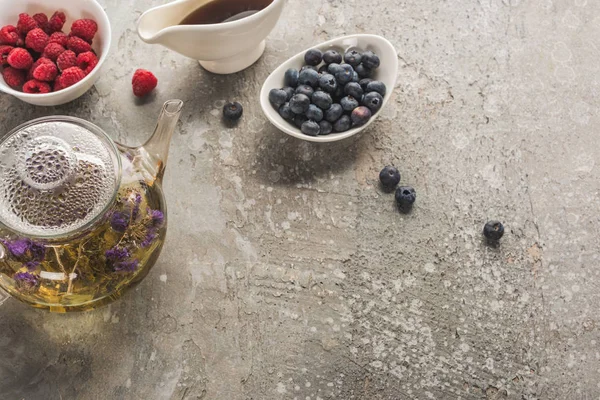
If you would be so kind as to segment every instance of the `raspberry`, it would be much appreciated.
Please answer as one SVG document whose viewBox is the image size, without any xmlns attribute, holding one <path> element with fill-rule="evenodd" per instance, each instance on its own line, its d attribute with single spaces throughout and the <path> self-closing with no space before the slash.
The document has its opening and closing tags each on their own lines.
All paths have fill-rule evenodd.
<svg viewBox="0 0 600 400">
<path fill-rule="evenodd" d="M 4 45 L 0 45 L 0 66 L 4 66 L 8 65 L 7 58 L 9 53 L 13 50 L 13 46 Z"/>
<path fill-rule="evenodd" d="M 58 67 L 61 71 L 63 71 L 71 67 L 73 67 L 77 65 L 77 58 L 76 54 L 72 51 L 71 50 L 67 50 L 61 54 L 57 59 L 57 63 Z"/>
<path fill-rule="evenodd" d="M 35 61 L 29 69 L 26 79 L 28 81 L 34 79 L 33 74 L 33 73 L 38 66 L 42 64 L 47 64 L 45 63 L 53 64 L 53 63 L 50 59 L 43 57 L 42 57 Z"/>
<path fill-rule="evenodd" d="M 54 81 L 58 74 L 58 70 L 57 66 L 53 63 L 40 63 L 33 71 L 33 78 L 37 80 L 42 81 L 50 82 Z"/>
<path fill-rule="evenodd" d="M 97 23 L 93 20 L 89 19 L 80 19 L 73 22 L 71 29 L 71 35 L 76 36 L 86 41 L 91 43 L 98 29 Z"/>
<path fill-rule="evenodd" d="M 94 53 L 90 52 L 86 52 L 78 55 L 76 61 L 79 68 L 83 70 L 86 75 L 90 73 L 95 67 L 98 63 L 98 59 Z"/>
<path fill-rule="evenodd" d="M 35 80 L 30 80 L 26 82 L 23 86 L 23 92 L 25 93 L 36 94 L 41 93 L 39 94 L 47 93 L 51 92 L 51 88 L 49 84 L 45 82 L 38 81 L 34 79 Z"/>
<path fill-rule="evenodd" d="M 62 12 L 56 11 L 51 17 L 48 23 L 48 28 L 49 32 L 53 33 L 54 32 L 60 32 L 62 29 L 66 21 L 66 17 L 64 13 Z"/>
<path fill-rule="evenodd" d="M 48 17 L 43 13 L 37 13 L 39 14 L 35 14 L 31 17 L 36 21 L 38 27 L 46 32 L 48 31 Z"/>
<path fill-rule="evenodd" d="M 2 44 L 14 46 L 19 45 L 19 42 L 21 39 L 15 27 L 11 25 L 7 25 L 0 29 L 0 44 Z"/>
<path fill-rule="evenodd" d="M 64 70 L 60 77 L 60 84 L 65 88 L 69 87 L 75 84 L 85 78 L 85 72 L 78 67 L 72 67 Z"/>
<path fill-rule="evenodd" d="M 26 50 L 22 48 L 15 48 L 8 54 L 7 61 L 9 65 L 17 69 L 28 69 L 33 63 L 33 59 L 30 53 Z"/>
<path fill-rule="evenodd" d="M 62 83 L 61 77 L 60 76 L 55 80 L 54 84 L 53 91 L 56 92 L 61 90 L 65 88 L 64 87 Z"/>
<path fill-rule="evenodd" d="M 48 43 L 57 43 L 64 47 L 65 49 L 67 46 L 68 40 L 68 36 L 65 34 L 61 32 L 55 32 L 50 35 Z"/>
<path fill-rule="evenodd" d="M 86 52 L 91 51 L 91 47 L 89 43 L 78 37 L 74 36 L 70 37 L 69 37 L 67 46 L 69 50 L 71 50 L 77 54 Z"/>
<path fill-rule="evenodd" d="M 49 43 L 45 48 L 43 52 L 42 57 L 45 57 L 51 59 L 52 61 L 56 61 L 59 56 L 64 52 L 65 52 L 65 48 L 59 44 L 57 43 Z"/>
<path fill-rule="evenodd" d="M 25 40 L 26 46 L 31 49 L 39 53 L 43 52 L 48 42 L 49 37 L 43 30 L 39 28 L 35 28 L 28 33 Z"/>
<path fill-rule="evenodd" d="M 21 35 L 25 35 L 30 31 L 34 29 L 38 28 L 37 22 L 30 16 L 26 13 L 22 13 L 20 14 L 19 15 L 19 19 L 17 25 L 17 29 Z"/>
<path fill-rule="evenodd" d="M 24 71 L 20 70 L 10 67 L 5 67 L 2 72 L 2 75 L 6 84 L 14 88 L 21 88 L 25 81 L 25 76 Z"/>
<path fill-rule="evenodd" d="M 137 69 L 134 74 L 132 81 L 133 91 L 134 95 L 138 97 L 142 97 L 146 95 L 152 91 L 157 85 L 158 81 L 156 77 L 149 71 L 142 69 Z"/>
</svg>

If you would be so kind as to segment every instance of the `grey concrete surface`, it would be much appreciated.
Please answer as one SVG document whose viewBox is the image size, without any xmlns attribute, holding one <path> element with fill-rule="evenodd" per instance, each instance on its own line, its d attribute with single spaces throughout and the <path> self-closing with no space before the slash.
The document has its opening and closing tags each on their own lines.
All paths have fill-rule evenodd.
<svg viewBox="0 0 600 400">
<path fill-rule="evenodd" d="M 170 214 L 170 232 L 161 259 L 145 281 L 117 304 L 86 314 L 52 315 L 10 300 L 0 307 L 0 399 L 17 399 L 256 399 L 600 399 L 600 258 L 600 161 L 598 100 L 600 93 L 600 3 L 593 0 L 375 0 L 291 0 L 282 20 L 269 39 L 264 57 L 243 73 L 223 77 L 207 74 L 193 61 L 138 40 L 133 23 L 141 12 L 164 1 L 146 0 L 131 2 L 104 0 L 114 28 L 114 48 L 102 78 L 91 92 L 71 104 L 56 108 L 35 108 L 3 94 L 0 99 L 2 133 L 31 118 L 60 113 L 85 117 L 128 145 L 141 143 L 150 133 L 162 102 L 176 96 L 187 103 L 173 144 L 165 182 Z M 262 80 L 282 61 L 317 42 L 354 32 L 377 33 L 390 39 L 400 54 L 400 70 L 393 98 L 380 119 L 358 138 L 335 144 L 315 145 L 289 138 L 270 126 L 260 111 L 257 99 Z M 419 202 L 407 217 L 396 212 L 392 196 L 379 191 L 377 171 L 387 163 L 399 166 L 405 182 L 416 187 Z M 153 70 L 160 80 L 156 95 L 141 104 L 132 98 L 129 79 L 137 66 Z M 499 248 L 485 247 L 479 231 L 490 217 L 504 221 L 508 231 Z M 234 130 L 222 126 L 219 109 L 227 99 L 239 99 L 245 106 L 244 120 Z"/>
</svg>

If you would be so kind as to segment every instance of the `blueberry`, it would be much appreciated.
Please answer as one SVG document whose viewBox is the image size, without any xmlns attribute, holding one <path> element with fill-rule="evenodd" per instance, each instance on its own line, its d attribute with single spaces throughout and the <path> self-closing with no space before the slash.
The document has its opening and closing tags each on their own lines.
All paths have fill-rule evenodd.
<svg viewBox="0 0 600 400">
<path fill-rule="evenodd" d="M 307 84 L 313 87 L 316 85 L 319 79 L 319 74 L 316 70 L 310 69 L 306 69 L 302 71 L 301 71 L 299 75 L 299 83 L 302 84 Z"/>
<path fill-rule="evenodd" d="M 310 120 L 304 122 L 301 126 L 301 131 L 305 134 L 311 136 L 318 136 L 320 132 L 320 126 L 317 122 Z"/>
<path fill-rule="evenodd" d="M 357 72 L 355 71 L 354 70 L 353 75 L 352 82 L 354 82 L 358 83 L 360 80 L 360 78 Z"/>
<path fill-rule="evenodd" d="M 503 237 L 504 233 L 504 227 L 502 223 L 498 221 L 490 221 L 485 224 L 483 231 L 484 236 L 488 239 L 492 241 L 498 241 Z"/>
<path fill-rule="evenodd" d="M 371 81 L 367 86 L 366 93 L 372 92 L 376 92 L 384 96 L 386 95 L 386 87 L 384 83 L 379 81 Z"/>
<path fill-rule="evenodd" d="M 371 113 L 376 113 L 382 107 L 383 103 L 383 98 L 379 93 L 375 92 L 371 92 L 369 93 L 368 93 L 363 97 L 362 104 L 367 107 L 373 112 Z"/>
<path fill-rule="evenodd" d="M 327 121 L 323 120 L 319 122 L 320 130 L 320 134 L 323 135 L 327 135 L 331 133 L 333 129 L 333 127 L 331 123 Z"/>
<path fill-rule="evenodd" d="M 307 51 L 304 57 L 305 63 L 312 66 L 316 66 L 318 65 L 322 62 L 323 56 L 322 52 L 320 50 L 316 49 L 312 49 Z"/>
<path fill-rule="evenodd" d="M 367 123 L 371 117 L 372 115 L 371 111 L 366 107 L 362 106 L 358 106 L 360 107 L 357 107 L 352 111 L 351 118 L 354 127 L 355 126 L 361 126 Z"/>
<path fill-rule="evenodd" d="M 335 77 L 337 80 L 339 84 L 344 85 L 352 81 L 354 77 L 354 71 L 351 65 L 345 64 L 344 64 L 340 66 L 340 70 L 339 70 L 335 73 Z"/>
<path fill-rule="evenodd" d="M 269 93 L 269 100 L 273 105 L 277 106 L 277 108 L 283 104 L 287 101 L 287 92 L 281 89 L 272 89 Z"/>
<path fill-rule="evenodd" d="M 237 121 L 241 117 L 243 113 L 243 109 L 242 105 L 238 102 L 231 102 L 224 105 L 223 112 L 224 118 L 230 121 Z"/>
<path fill-rule="evenodd" d="M 323 64 L 320 68 L 319 66 L 318 73 L 322 75 L 328 73 L 328 66 L 325 64 Z"/>
<path fill-rule="evenodd" d="M 287 86 L 296 87 L 298 84 L 299 73 L 298 70 L 291 68 L 286 71 L 284 77 L 284 85 Z"/>
<path fill-rule="evenodd" d="M 340 64 L 338 63 L 332 63 L 328 65 L 328 72 L 333 75 L 335 75 L 337 72 L 342 70 L 342 68 Z"/>
<path fill-rule="evenodd" d="M 331 107 L 332 103 L 332 99 L 330 95 L 329 94 L 322 91 L 316 91 L 312 96 L 312 103 L 316 105 L 320 108 L 324 110 L 327 110 Z"/>
<path fill-rule="evenodd" d="M 310 98 L 303 94 L 295 94 L 292 98 L 289 103 L 291 110 L 296 114 L 304 114 L 308 109 L 310 105 Z"/>
<path fill-rule="evenodd" d="M 313 104 L 311 104 L 305 114 L 310 120 L 314 120 L 316 122 L 320 122 L 323 118 L 324 115 L 322 110 L 317 106 Z"/>
<path fill-rule="evenodd" d="M 295 93 L 298 94 L 303 94 L 309 97 L 313 96 L 314 90 L 311 86 L 307 85 L 300 85 L 296 88 Z"/>
<path fill-rule="evenodd" d="M 334 76 L 330 74 L 325 74 L 320 77 L 319 81 L 319 85 L 322 90 L 326 92 L 330 93 L 334 92 L 337 88 L 338 85 L 336 80 Z"/>
<path fill-rule="evenodd" d="M 286 92 L 287 96 L 286 101 L 289 101 L 291 98 L 295 93 L 295 89 L 291 87 L 287 86 L 288 87 L 284 87 L 282 90 Z"/>
<path fill-rule="evenodd" d="M 335 98 L 333 99 L 339 101 L 345 95 L 344 90 L 344 85 L 338 85 L 338 86 L 334 93 L 332 93 L 332 97 Z"/>
<path fill-rule="evenodd" d="M 378 56 L 372 52 L 371 51 L 367 51 L 362 54 L 362 64 L 367 68 L 371 70 L 374 69 L 378 68 L 380 65 L 380 60 Z"/>
<path fill-rule="evenodd" d="M 299 128 L 301 128 L 302 124 L 308 120 L 308 118 L 303 114 L 299 114 L 294 117 L 294 124 Z"/>
<path fill-rule="evenodd" d="M 399 183 L 401 179 L 401 176 L 399 172 L 395 167 L 391 166 L 387 166 L 383 168 L 379 175 L 379 178 L 383 186 L 388 189 L 392 189 L 396 187 Z"/>
<path fill-rule="evenodd" d="M 365 66 L 364 64 L 361 64 L 356 67 L 355 66 L 355 71 L 356 71 L 360 78 L 368 78 L 372 76 L 373 75 L 373 71 Z"/>
<path fill-rule="evenodd" d="M 374 80 L 370 79 L 371 78 L 363 78 L 359 83 L 360 85 L 363 90 L 363 92 L 366 91 L 367 85 Z"/>
<path fill-rule="evenodd" d="M 356 99 L 362 99 L 363 94 L 363 90 L 360 85 L 360 84 L 355 82 L 351 82 L 347 84 L 346 84 L 344 88 L 344 93 L 353 97 Z"/>
<path fill-rule="evenodd" d="M 293 119 L 295 115 L 292 111 L 289 105 L 290 104 L 286 102 L 286 103 L 280 106 L 278 111 L 281 117 L 287 120 L 293 120 Z"/>
<path fill-rule="evenodd" d="M 331 105 L 331 106 L 325 113 L 325 120 L 326 120 L 331 123 L 335 123 L 343 114 L 343 109 L 341 105 L 336 103 L 335 103 Z"/>
<path fill-rule="evenodd" d="M 396 190 L 395 197 L 397 203 L 400 208 L 403 212 L 409 212 L 412 206 L 416 200 L 416 191 L 412 187 L 406 186 L 401 186 Z"/>
<path fill-rule="evenodd" d="M 352 66 L 358 66 L 362 61 L 362 55 L 359 51 L 355 50 L 349 50 L 344 56 L 344 61 L 348 64 Z"/>
<path fill-rule="evenodd" d="M 308 69 L 313 70 L 317 72 L 318 72 L 318 68 L 315 66 L 308 65 L 304 65 L 300 70 L 300 74 L 303 71 Z"/>
<path fill-rule="evenodd" d="M 323 55 L 323 60 L 326 64 L 330 64 L 335 63 L 340 64 L 342 61 L 342 56 L 337 51 L 333 50 L 327 50 Z"/>
<path fill-rule="evenodd" d="M 354 97 L 350 96 L 345 96 L 347 97 L 343 97 L 340 101 L 340 103 L 344 111 L 350 112 L 359 106 L 359 103 Z"/>
<path fill-rule="evenodd" d="M 333 128 L 335 132 L 343 132 L 349 130 L 351 126 L 351 121 L 349 116 L 348 115 L 344 115 L 341 117 L 334 123 Z"/>
</svg>

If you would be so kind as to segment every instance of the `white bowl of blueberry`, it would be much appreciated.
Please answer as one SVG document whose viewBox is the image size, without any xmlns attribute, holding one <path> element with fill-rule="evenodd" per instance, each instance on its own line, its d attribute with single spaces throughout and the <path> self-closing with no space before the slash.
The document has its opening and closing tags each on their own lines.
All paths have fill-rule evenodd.
<svg viewBox="0 0 600 400">
<path fill-rule="evenodd" d="M 329 41 L 298 54 L 279 66 L 267 79 L 263 85 L 260 97 L 262 109 L 269 120 L 279 129 L 290 135 L 304 140 L 316 142 L 333 142 L 353 136 L 367 127 L 374 121 L 389 99 L 396 83 L 398 65 L 397 54 L 391 43 L 384 38 L 376 35 L 359 34 L 340 38 Z"/>
</svg>

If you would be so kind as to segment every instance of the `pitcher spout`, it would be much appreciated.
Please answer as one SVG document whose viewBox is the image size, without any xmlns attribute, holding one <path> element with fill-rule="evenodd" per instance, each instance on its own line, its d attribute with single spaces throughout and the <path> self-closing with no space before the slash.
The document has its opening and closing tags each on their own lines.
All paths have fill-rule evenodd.
<svg viewBox="0 0 600 400">
<path fill-rule="evenodd" d="M 180 0 L 153 8 L 143 13 L 138 20 L 137 25 L 137 30 L 140 37 L 144 42 L 152 44 L 163 42 L 163 37 L 166 33 L 167 28 L 178 25 L 189 10 L 188 2 L 196 0 Z"/>
</svg>

